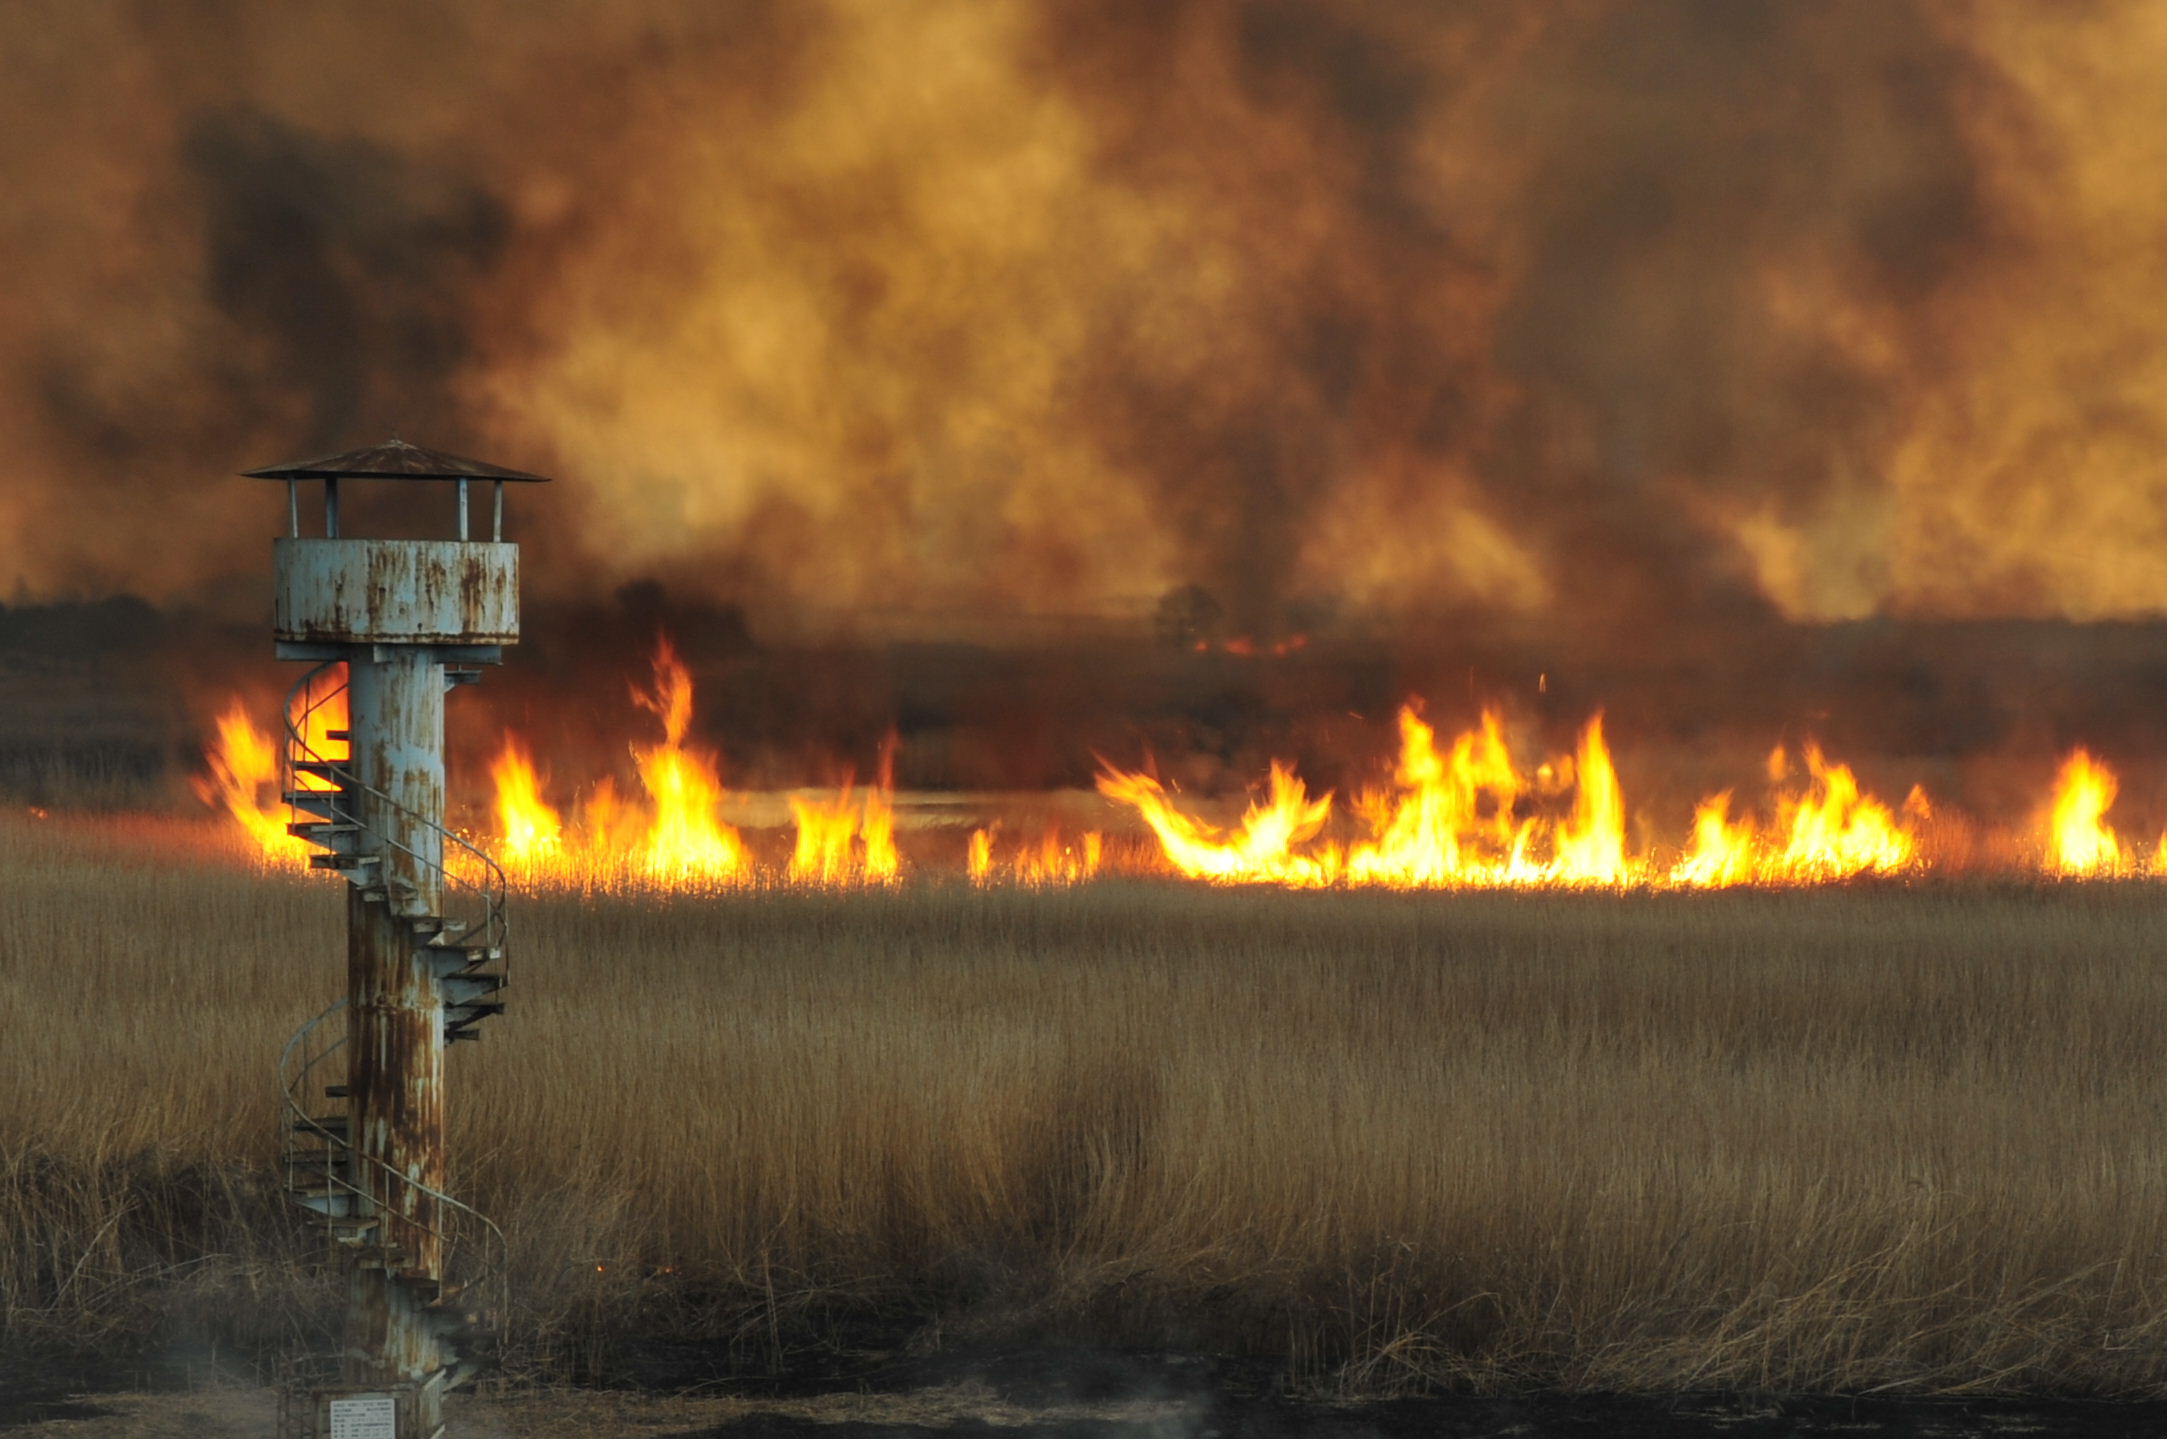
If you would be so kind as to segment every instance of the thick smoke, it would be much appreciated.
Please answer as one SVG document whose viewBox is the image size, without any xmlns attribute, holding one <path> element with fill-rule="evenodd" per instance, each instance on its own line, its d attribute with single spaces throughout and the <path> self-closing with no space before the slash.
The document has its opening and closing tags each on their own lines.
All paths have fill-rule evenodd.
<svg viewBox="0 0 2167 1439">
<path fill-rule="evenodd" d="M 2167 607 L 2167 318 L 2163 320 L 2167 16 L 2144 0 L 1845 0 L 1778 7 L 1689 0 L 1558 6 L 1345 0 L 795 3 L 131 4 L 36 0 L 0 11 L 0 144 L 14 192 L 0 225 L 0 418 L 15 442 L 0 502 L 0 583 L 25 596 L 135 592 L 203 600 L 255 589 L 277 498 L 227 475 L 242 467 L 401 433 L 569 480 L 524 506 L 539 584 L 599 594 L 648 576 L 772 617 L 922 612 L 929 627 L 1009 613 L 1140 613 L 1177 586 L 1203 586 L 1236 629 L 1271 634 L 1323 614 L 1504 615 L 1584 636 L 1732 629 L 1771 617 L 2113 615 Z"/>
</svg>

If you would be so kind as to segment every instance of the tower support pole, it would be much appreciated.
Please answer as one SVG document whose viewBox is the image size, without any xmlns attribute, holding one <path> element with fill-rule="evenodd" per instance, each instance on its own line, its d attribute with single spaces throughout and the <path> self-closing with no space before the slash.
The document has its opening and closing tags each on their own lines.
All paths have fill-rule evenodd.
<svg viewBox="0 0 2167 1439">
<path fill-rule="evenodd" d="M 415 921 L 444 914 L 442 857 L 444 675 L 440 657 L 427 645 L 356 646 L 350 662 L 352 769 L 364 788 L 357 797 L 366 852 L 378 860 L 373 881 L 348 893 L 350 1111 L 357 1178 L 370 1195 L 379 1221 L 375 1244 L 351 1273 L 343 1376 L 349 1385 L 405 1388 L 422 1384 L 445 1363 L 422 1305 L 444 1275 L 442 1207 L 432 1193 L 445 1190 L 444 1003 Z M 416 1414 L 416 1427 L 425 1435 L 435 1429 L 435 1414 Z M 435 1410 L 435 1390 L 428 1390 L 425 1403 Z M 386 1170 L 413 1183 L 392 1182 Z"/>
</svg>

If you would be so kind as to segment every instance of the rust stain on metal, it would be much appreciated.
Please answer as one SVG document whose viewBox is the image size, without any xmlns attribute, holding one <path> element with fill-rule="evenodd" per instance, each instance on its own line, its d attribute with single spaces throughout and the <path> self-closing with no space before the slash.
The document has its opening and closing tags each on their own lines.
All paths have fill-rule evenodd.
<svg viewBox="0 0 2167 1439">
<path fill-rule="evenodd" d="M 438 1280 L 443 1277 L 443 1216 L 432 1192 L 445 1189 L 445 1100 L 443 1080 L 442 1006 L 434 979 L 415 955 L 415 942 L 405 922 L 385 905 L 362 899 L 357 891 L 349 901 L 350 1087 L 355 1121 L 353 1140 L 365 1171 L 378 1177 L 370 1187 L 382 1221 L 379 1236 L 386 1272 L 414 1279 Z M 383 1169 L 412 1181 L 403 1185 L 383 1182 Z"/>
<path fill-rule="evenodd" d="M 275 629 L 281 640 L 314 643 L 512 643 L 518 639 L 518 556 L 514 544 L 483 541 L 338 540 L 290 537 L 276 541 L 278 577 Z"/>
<path fill-rule="evenodd" d="M 310 810 L 334 822 L 304 825 L 349 879 L 347 1038 L 346 1114 L 321 1117 L 299 1107 L 313 1058 L 288 1080 L 289 1132 L 306 1146 L 288 1160 L 295 1194 L 356 1251 L 350 1275 L 344 1366 L 346 1383 L 399 1394 L 402 1429 L 437 1430 L 442 1390 L 470 1376 L 479 1360 L 470 1321 L 448 1307 L 464 1288 L 446 1284 L 450 1265 L 466 1287 L 476 1282 L 472 1226 L 494 1237 L 500 1274 L 502 1231 L 447 1192 L 445 1072 L 447 992 L 464 1039 L 474 1021 L 503 1007 L 477 1001 L 502 985 L 502 973 L 481 968 L 502 959 L 502 874 L 484 855 L 475 854 L 494 881 L 456 880 L 485 910 L 482 919 L 446 915 L 445 846 L 465 842 L 444 828 L 444 698 L 450 666 L 492 662 L 519 633 L 517 546 L 467 540 L 466 485 L 473 478 L 493 480 L 500 534 L 502 483 L 543 478 L 393 442 L 371 449 L 252 472 L 279 480 L 325 480 L 326 537 L 301 536 L 298 502 L 289 503 L 290 536 L 276 541 L 276 627 L 281 657 L 347 665 L 351 756 L 340 767 L 312 753 L 289 712 L 288 745 L 295 772 L 337 777 L 339 804 Z M 334 487 L 340 478 L 450 479 L 460 484 L 460 537 L 454 541 L 339 538 Z"/>
</svg>

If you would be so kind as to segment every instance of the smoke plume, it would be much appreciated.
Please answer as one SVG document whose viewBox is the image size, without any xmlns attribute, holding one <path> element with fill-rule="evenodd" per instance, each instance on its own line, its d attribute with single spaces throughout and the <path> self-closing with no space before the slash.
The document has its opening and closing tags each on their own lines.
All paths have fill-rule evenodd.
<svg viewBox="0 0 2167 1439">
<path fill-rule="evenodd" d="M 2166 248 L 2167 12 L 2145 0 L 1843 0 L 1781 7 L 1680 0 L 1530 6 L 1511 0 L 1071 0 L 1021 7 L 943 0 L 301 3 L 26 0 L 0 13 L 0 147 L 14 191 L 0 221 L 0 421 L 14 442 L 0 502 L 0 586 L 27 598 L 124 592 L 234 604 L 255 593 L 280 499 L 232 472 L 389 433 L 563 477 L 514 516 L 536 584 L 572 598 L 651 578 L 754 614 L 1143 613 L 1169 590 L 1200 585 L 1240 631 L 1290 630 L 1305 613 L 1503 614 L 1585 635 L 1873 615 L 2103 617 L 2167 608 Z"/>
</svg>

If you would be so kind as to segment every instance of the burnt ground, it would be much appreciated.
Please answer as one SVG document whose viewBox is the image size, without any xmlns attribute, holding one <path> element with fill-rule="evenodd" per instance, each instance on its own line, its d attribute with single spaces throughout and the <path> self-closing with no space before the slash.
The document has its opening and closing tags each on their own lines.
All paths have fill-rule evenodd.
<svg viewBox="0 0 2167 1439">
<path fill-rule="evenodd" d="M 860 1376 L 860 1383 L 896 1394 L 984 1395 L 988 1412 L 927 1420 L 869 1418 L 839 1423 L 828 1416 L 752 1413 L 708 1427 L 686 1429 L 672 1439 L 735 1439 L 739 1436 L 819 1435 L 829 1439 L 902 1439 L 938 1435 L 1043 1435 L 1053 1439 L 1346 1439 L 1471 1439 L 1510 1436 L 1532 1439 L 1766 1439 L 1843 1434 L 1905 1439 L 2027 1433 L 2077 1436 L 2167 1436 L 2167 1402 L 2138 1404 L 2008 1399 L 1955 1401 L 1847 1397 L 1687 1395 L 1655 1397 L 1606 1395 L 1442 1396 L 1339 1402 L 1290 1395 L 1277 1365 L 1205 1355 L 1040 1349 L 950 1354 L 915 1360 Z M 785 1382 L 775 1397 L 804 1387 Z"/>
<path fill-rule="evenodd" d="M 1043 1436 L 1054 1439 L 1579 1439 L 1969 1439 L 1973 1436 L 2049 1435 L 2071 1439 L 2132 1439 L 2167 1434 L 2167 1403 L 2007 1397 L 1935 1399 L 1866 1396 L 1606 1395 L 1436 1396 L 1347 1403 L 1291 1396 L 1272 1365 L 1213 1356 L 1078 1349 L 1017 1349 L 952 1353 L 906 1360 L 878 1357 L 851 1373 L 830 1365 L 810 1374 L 716 1379 L 670 1388 L 575 1389 L 456 1395 L 448 1417 L 450 1439 L 594 1439 L 617 1434 L 629 1439 L 917 1439 L 921 1436 Z M 155 1388 L 130 1387 L 118 1372 L 0 1370 L 0 1433 L 17 1439 L 163 1439 L 167 1436 L 269 1437 L 277 1433 L 277 1396 L 258 1384 L 217 1382 L 204 1375 L 138 1374 Z"/>
</svg>

